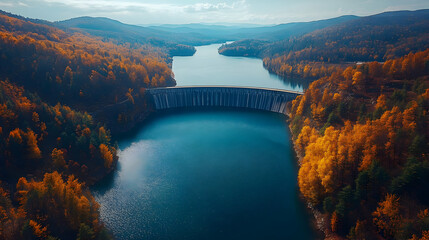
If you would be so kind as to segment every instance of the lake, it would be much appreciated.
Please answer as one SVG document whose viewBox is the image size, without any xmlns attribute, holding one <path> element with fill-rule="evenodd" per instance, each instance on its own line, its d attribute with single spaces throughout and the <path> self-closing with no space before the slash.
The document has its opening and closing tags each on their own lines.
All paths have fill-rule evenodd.
<svg viewBox="0 0 429 240">
<path fill-rule="evenodd" d="M 215 44 L 205 46 L 197 47 L 197 51 L 193 57 L 174 57 L 172 67 L 178 86 L 209 85 L 223 85 L 236 86 L 259 87 L 282 89 L 289 90 L 302 91 L 308 85 L 307 81 L 289 79 L 283 80 L 276 75 L 270 74 L 267 70 L 263 68 L 263 64 L 262 59 L 241 57 L 229 57 L 218 54 L 217 50 L 222 44 Z"/>
<path fill-rule="evenodd" d="M 119 142 L 119 166 L 109 179 L 102 182 L 92 190 L 97 200 L 101 205 L 100 212 L 102 220 L 118 239 L 283 239 L 313 239 L 314 235 L 305 205 L 299 198 L 297 184 L 297 166 L 291 143 L 285 116 L 275 113 L 241 110 L 217 109 L 202 111 L 170 111 L 156 114 L 141 127 Z M 178 85 L 232 85 L 266 87 L 296 90 L 302 90 L 302 86 L 288 82 L 269 74 L 263 67 L 261 60 L 248 58 L 235 58 L 220 56 L 217 52 L 218 45 L 197 47 L 197 53 L 191 57 L 174 57 L 173 68 Z"/>
</svg>

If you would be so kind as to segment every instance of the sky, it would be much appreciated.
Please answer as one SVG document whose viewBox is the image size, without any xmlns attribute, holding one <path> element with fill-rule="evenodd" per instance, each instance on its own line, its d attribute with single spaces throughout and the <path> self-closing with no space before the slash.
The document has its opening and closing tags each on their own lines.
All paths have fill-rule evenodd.
<svg viewBox="0 0 429 240">
<path fill-rule="evenodd" d="M 365 16 L 387 11 L 429 9 L 429 0 L 297 0 L 182 0 L 178 1 L 168 0 L 0 0 L 0 9 L 9 12 L 27 17 L 55 21 L 59 21 L 81 16 L 106 17 L 118 20 L 125 23 L 141 25 L 156 24 L 214 23 L 239 23 L 262 24 L 274 24 L 317 20 L 330 18 L 345 15 L 352 15 Z"/>
</svg>

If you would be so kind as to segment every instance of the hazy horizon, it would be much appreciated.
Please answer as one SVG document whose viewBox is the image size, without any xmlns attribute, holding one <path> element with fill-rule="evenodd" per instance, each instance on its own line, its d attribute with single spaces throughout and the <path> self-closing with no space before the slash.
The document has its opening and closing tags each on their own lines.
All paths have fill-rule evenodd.
<svg viewBox="0 0 429 240">
<path fill-rule="evenodd" d="M 314 0 L 301 1 L 281 0 L 258 1 L 254 0 L 240 0 L 228 1 L 216 0 L 208 2 L 197 0 L 183 0 L 179 2 L 171 0 L 129 0 L 125 1 L 115 0 L 95 0 L 91 1 L 79 0 L 5 0 L 0 3 L 0 9 L 9 12 L 27 17 L 52 21 L 60 21 L 83 16 L 98 17 L 105 17 L 117 20 L 127 24 L 142 25 L 183 24 L 195 23 L 200 24 L 246 24 L 269 25 L 294 22 L 305 22 L 332 18 L 347 15 L 366 16 L 388 11 L 410 10 L 429 9 L 429 2 L 425 0 L 379 0 L 351 1 L 327 0 L 322 2 Z"/>
</svg>

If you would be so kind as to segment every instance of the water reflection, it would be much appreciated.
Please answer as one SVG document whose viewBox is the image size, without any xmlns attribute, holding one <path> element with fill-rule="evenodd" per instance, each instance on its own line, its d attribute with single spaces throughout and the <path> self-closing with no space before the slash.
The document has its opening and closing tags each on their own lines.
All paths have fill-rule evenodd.
<svg viewBox="0 0 429 240">
<path fill-rule="evenodd" d="M 241 57 L 229 57 L 218 54 L 217 49 L 222 45 L 218 44 L 197 47 L 197 51 L 193 57 L 173 57 L 173 70 L 178 86 L 203 85 L 220 85 L 241 86 L 258 87 L 273 88 L 289 90 L 301 91 L 308 86 L 308 81 L 297 79 L 283 79 L 274 74 L 270 73 L 263 67 L 262 59 Z"/>
<path fill-rule="evenodd" d="M 287 239 L 313 239 L 305 207 L 299 200 L 296 179 L 296 163 L 290 143 L 285 117 L 279 114 L 253 111 L 216 110 L 218 111 L 164 113 L 156 117 L 156 121 L 150 121 L 132 137 L 120 141 L 120 167 L 113 177 L 94 189 L 94 194 L 100 205 L 101 218 L 118 239 Z"/>
</svg>

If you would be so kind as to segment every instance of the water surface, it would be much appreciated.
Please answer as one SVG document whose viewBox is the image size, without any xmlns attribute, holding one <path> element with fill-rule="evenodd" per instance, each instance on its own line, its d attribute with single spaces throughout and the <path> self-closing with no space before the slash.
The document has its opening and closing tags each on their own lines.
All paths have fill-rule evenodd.
<svg viewBox="0 0 429 240">
<path fill-rule="evenodd" d="M 219 111 L 170 113 L 161 115 L 148 124 L 129 140 L 125 140 L 120 143 L 120 162 L 118 171 L 114 175 L 112 181 L 104 183 L 95 190 L 96 200 L 101 204 L 101 218 L 118 239 L 312 239 L 311 231 L 305 208 L 298 198 L 295 162 L 284 117 L 279 114 L 251 111 L 225 111 Z"/>
<path fill-rule="evenodd" d="M 261 87 L 300 91 L 307 85 L 306 81 L 289 79 L 282 79 L 276 75 L 269 73 L 263 66 L 262 59 L 241 57 L 229 57 L 218 54 L 218 49 L 222 44 L 213 44 L 205 46 L 196 47 L 197 51 L 193 57 L 174 57 L 172 67 L 178 86 L 205 85 L 223 85 L 238 86 Z"/>
<path fill-rule="evenodd" d="M 119 167 L 110 178 L 99 184 L 94 190 L 95 199 L 101 204 L 100 211 L 102 220 L 118 239 L 145 239 L 152 240 L 175 239 L 197 240 L 238 239 L 312 239 L 313 236 L 305 206 L 298 198 L 296 161 L 294 157 L 285 117 L 279 114 L 255 111 L 231 110 L 224 109 L 193 112 L 180 111 L 157 114 L 127 138 L 119 141 Z M 218 45 L 197 47 L 197 53 L 191 57 L 174 57 L 173 67 L 178 85 L 230 85 L 264 87 L 294 90 L 302 90 L 302 86 L 290 81 L 285 81 L 268 73 L 262 66 L 262 61 L 258 59 L 225 57 L 217 53 Z"/>
</svg>

